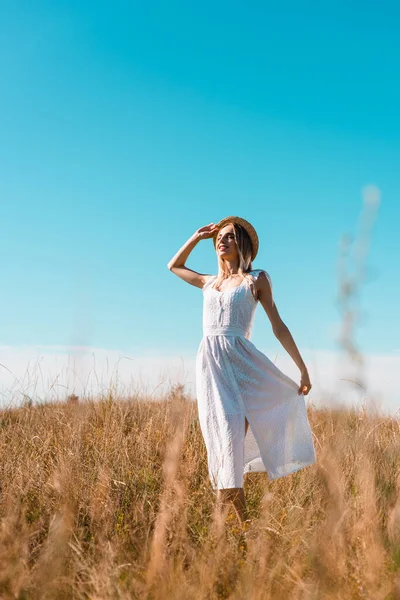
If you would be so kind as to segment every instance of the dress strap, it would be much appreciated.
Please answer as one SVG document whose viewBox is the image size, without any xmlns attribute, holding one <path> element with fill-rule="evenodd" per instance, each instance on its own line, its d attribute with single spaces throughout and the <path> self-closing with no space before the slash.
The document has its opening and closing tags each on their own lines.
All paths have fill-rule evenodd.
<svg viewBox="0 0 400 600">
<path fill-rule="evenodd" d="M 272 295 L 273 293 L 272 281 L 268 272 L 263 269 L 256 269 L 249 272 L 254 276 L 255 280 L 257 280 L 260 274 L 263 273 L 265 274 L 269 282 L 271 289 Z"/>
<path fill-rule="evenodd" d="M 218 277 L 215 275 L 211 275 L 204 285 L 202 289 L 203 291 Z"/>
<path fill-rule="evenodd" d="M 270 283 L 270 284 L 272 288 L 272 283 L 271 278 L 268 272 L 263 269 L 256 269 L 249 272 L 257 279 L 261 273 L 265 273 L 266 276 Z"/>
</svg>

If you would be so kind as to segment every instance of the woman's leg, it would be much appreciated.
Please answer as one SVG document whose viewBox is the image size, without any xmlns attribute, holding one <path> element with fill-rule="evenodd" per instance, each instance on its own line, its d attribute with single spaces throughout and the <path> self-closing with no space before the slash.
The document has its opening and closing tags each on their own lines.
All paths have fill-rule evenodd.
<svg viewBox="0 0 400 600">
<path fill-rule="evenodd" d="M 245 497 L 243 488 L 230 488 L 228 489 L 222 489 L 218 490 L 217 495 L 217 502 L 218 502 L 225 506 L 232 503 L 239 520 L 242 524 L 246 520 L 247 516 L 247 509 Z"/>
</svg>

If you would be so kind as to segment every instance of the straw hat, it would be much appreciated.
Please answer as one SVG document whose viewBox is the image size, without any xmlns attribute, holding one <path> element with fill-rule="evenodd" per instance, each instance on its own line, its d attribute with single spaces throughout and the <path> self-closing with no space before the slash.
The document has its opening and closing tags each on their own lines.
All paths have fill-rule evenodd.
<svg viewBox="0 0 400 600">
<path fill-rule="evenodd" d="M 259 245 L 258 237 L 256 232 L 253 226 L 246 220 L 237 216 L 229 216 L 224 218 L 217 223 L 218 230 L 215 234 L 213 238 L 214 248 L 216 245 L 216 238 L 220 229 L 229 223 L 236 223 L 242 226 L 246 230 L 249 235 L 251 241 L 252 247 L 252 260 L 254 260 L 257 254 Z"/>
</svg>

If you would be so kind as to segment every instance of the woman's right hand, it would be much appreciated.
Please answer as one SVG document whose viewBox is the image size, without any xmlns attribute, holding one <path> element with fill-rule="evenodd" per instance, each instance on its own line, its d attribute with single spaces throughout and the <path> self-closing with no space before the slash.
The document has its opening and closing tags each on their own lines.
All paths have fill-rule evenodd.
<svg viewBox="0 0 400 600">
<path fill-rule="evenodd" d="M 210 223 L 209 225 L 202 227 L 197 230 L 195 235 L 199 240 L 212 238 L 218 230 L 218 226 L 213 223 Z"/>
</svg>

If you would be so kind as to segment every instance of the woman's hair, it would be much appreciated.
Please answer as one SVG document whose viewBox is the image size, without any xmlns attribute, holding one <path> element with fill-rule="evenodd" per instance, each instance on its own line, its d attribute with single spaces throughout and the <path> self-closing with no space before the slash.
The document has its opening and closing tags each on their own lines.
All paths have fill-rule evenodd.
<svg viewBox="0 0 400 600">
<path fill-rule="evenodd" d="M 238 273 L 248 280 L 254 297 L 257 299 L 254 281 L 253 277 L 249 273 L 252 269 L 252 263 L 251 258 L 253 249 L 250 237 L 245 228 L 237 223 L 226 223 L 224 227 L 230 224 L 234 226 L 234 239 L 235 239 L 238 251 L 239 262 Z M 217 251 L 218 265 L 218 273 L 217 277 L 210 287 L 215 288 L 219 288 L 222 282 L 229 277 L 229 273 L 225 269 L 225 261 L 221 258 Z M 216 248 L 219 246 L 216 242 Z"/>
</svg>

